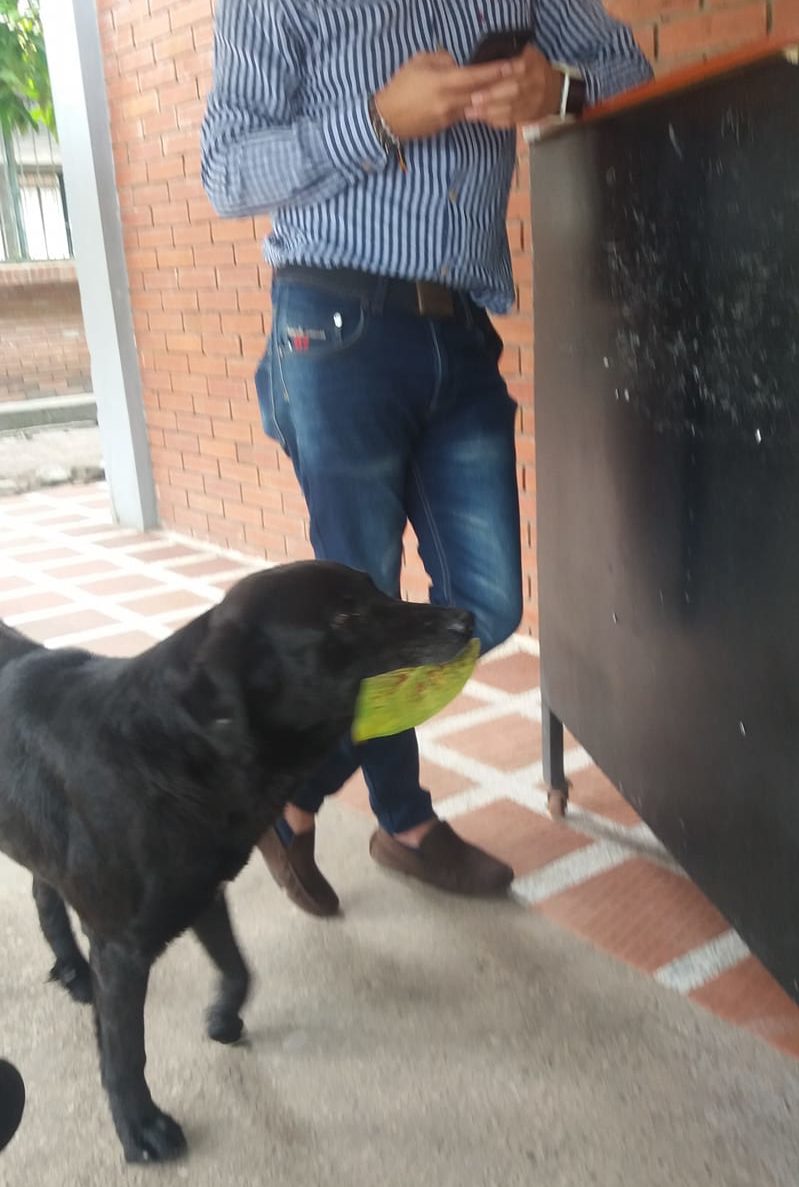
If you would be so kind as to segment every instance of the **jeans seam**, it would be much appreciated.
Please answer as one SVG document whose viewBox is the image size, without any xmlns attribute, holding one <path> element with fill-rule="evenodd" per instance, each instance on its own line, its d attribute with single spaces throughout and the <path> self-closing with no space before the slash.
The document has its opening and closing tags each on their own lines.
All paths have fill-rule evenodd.
<svg viewBox="0 0 799 1187">
<path fill-rule="evenodd" d="M 429 527 L 435 551 L 437 555 L 441 572 L 441 583 L 446 605 L 452 605 L 452 589 L 451 576 L 445 552 L 430 504 L 422 481 L 421 472 L 415 461 L 410 464 L 415 485 L 418 491 L 423 511 Z"/>
<path fill-rule="evenodd" d="M 435 356 L 435 367 L 436 377 L 429 409 L 431 415 L 435 412 L 441 393 L 444 380 L 444 361 L 438 336 L 435 323 L 428 320 L 428 324 Z"/>
<path fill-rule="evenodd" d="M 275 341 L 274 345 L 273 356 L 275 360 L 280 383 L 282 400 L 286 404 L 290 404 L 287 388 L 283 372 L 282 359 L 282 350 Z M 273 408 L 273 417 L 278 430 L 282 432 L 276 417 L 274 384 L 271 384 L 272 389 L 271 396 Z"/>
</svg>

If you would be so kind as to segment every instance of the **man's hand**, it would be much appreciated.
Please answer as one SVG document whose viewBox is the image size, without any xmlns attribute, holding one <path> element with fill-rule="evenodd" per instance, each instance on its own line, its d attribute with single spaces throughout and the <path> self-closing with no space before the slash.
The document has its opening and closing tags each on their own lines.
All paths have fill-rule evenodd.
<svg viewBox="0 0 799 1187">
<path fill-rule="evenodd" d="M 460 67 L 448 52 L 420 53 L 408 60 L 375 96 L 377 110 L 392 132 L 402 141 L 432 136 L 463 120 L 476 95 L 489 96 L 502 84 L 502 79 L 514 80 L 514 64 L 507 61 Z"/>
<path fill-rule="evenodd" d="M 511 67 L 510 73 L 503 79 L 476 90 L 464 114 L 467 121 L 485 123 L 497 129 L 509 129 L 523 123 L 528 123 L 558 112 L 562 87 L 562 75 L 554 69 L 538 49 L 530 45 L 519 55 L 505 64 Z"/>
</svg>

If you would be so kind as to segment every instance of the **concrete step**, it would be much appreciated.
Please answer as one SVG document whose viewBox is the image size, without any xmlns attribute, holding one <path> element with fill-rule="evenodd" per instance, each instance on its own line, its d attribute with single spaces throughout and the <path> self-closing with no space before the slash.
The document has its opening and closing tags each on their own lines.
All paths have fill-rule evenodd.
<svg viewBox="0 0 799 1187">
<path fill-rule="evenodd" d="M 96 400 L 92 392 L 78 395 L 38 398 L 16 401 L 0 402 L 0 433 L 58 426 L 97 424 L 97 411 Z"/>
</svg>

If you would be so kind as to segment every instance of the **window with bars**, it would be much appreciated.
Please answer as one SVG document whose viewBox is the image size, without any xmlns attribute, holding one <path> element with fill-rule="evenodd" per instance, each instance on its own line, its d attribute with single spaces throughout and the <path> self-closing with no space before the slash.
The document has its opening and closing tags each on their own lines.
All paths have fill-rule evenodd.
<svg viewBox="0 0 799 1187">
<path fill-rule="evenodd" d="M 72 257 L 72 247 L 58 144 L 47 131 L 36 131 L 0 139 L 0 262 L 63 260 Z"/>
</svg>

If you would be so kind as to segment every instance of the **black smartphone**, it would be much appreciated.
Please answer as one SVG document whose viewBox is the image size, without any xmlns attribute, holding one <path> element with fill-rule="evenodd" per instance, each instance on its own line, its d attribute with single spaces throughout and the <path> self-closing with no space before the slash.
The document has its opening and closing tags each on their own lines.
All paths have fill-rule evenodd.
<svg viewBox="0 0 799 1187">
<path fill-rule="evenodd" d="M 532 43 L 534 32 L 532 28 L 519 28 L 493 31 L 483 36 L 477 45 L 470 58 L 468 64 L 473 65 L 514 58 L 519 55 L 528 44 Z"/>
</svg>

